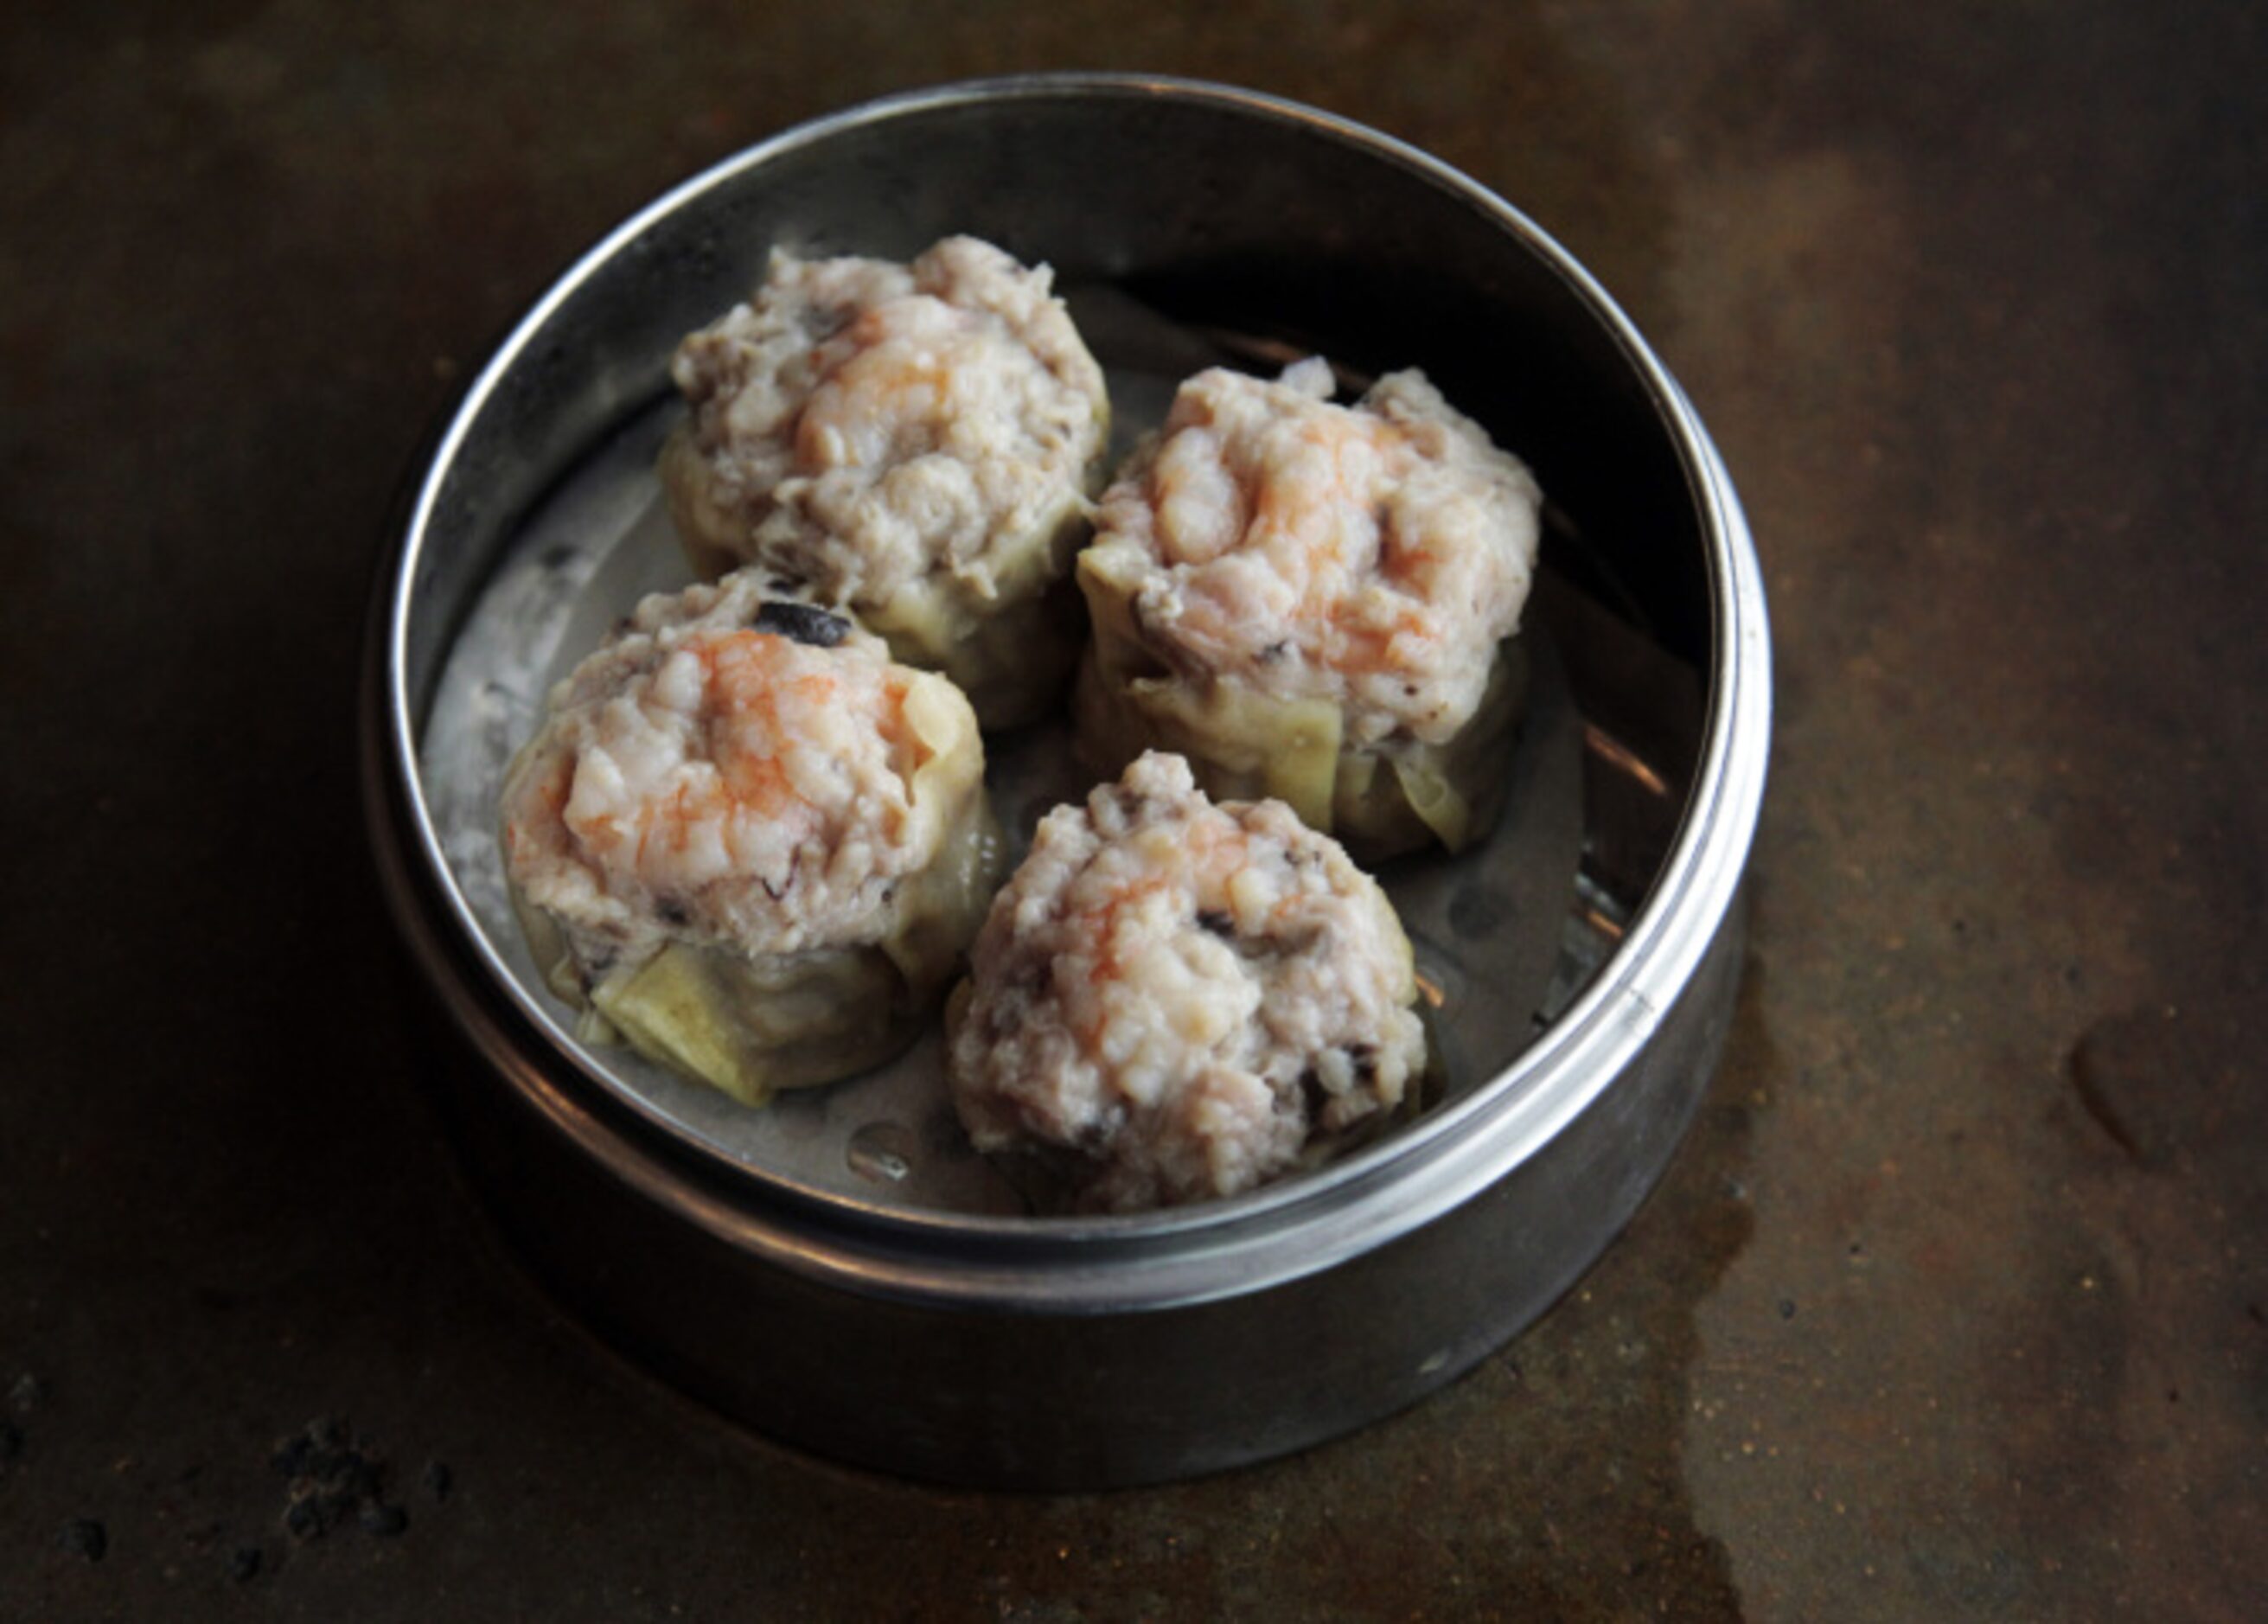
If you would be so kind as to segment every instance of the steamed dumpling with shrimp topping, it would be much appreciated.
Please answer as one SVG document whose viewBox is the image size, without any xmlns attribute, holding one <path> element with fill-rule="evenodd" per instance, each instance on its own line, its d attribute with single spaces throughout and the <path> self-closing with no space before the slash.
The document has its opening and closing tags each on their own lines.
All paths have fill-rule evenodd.
<svg viewBox="0 0 2268 1624">
<path fill-rule="evenodd" d="M 589 1042 L 622 1039 L 657 1061 L 757 1105 L 777 1089 L 833 1081 L 888 1058 L 912 1042 L 954 971 L 998 882 L 1003 852 L 983 785 L 983 749 L 969 703 L 946 678 L 891 662 L 882 640 L 750 571 L 648 600 L 553 692 L 548 719 L 512 764 L 501 797 L 506 869 L 532 950 L 554 991 L 583 1011 L 578 1035 Z"/>
<path fill-rule="evenodd" d="M 905 662 L 946 672 L 968 693 L 986 727 L 1026 720 L 1053 701 L 1078 647 L 1076 604 L 1054 593 L 1085 535 L 1108 428 L 1103 375 L 1051 288 L 1051 276 L 972 237 L 950 237 L 905 265 L 863 256 L 806 260 L 777 249 L 752 297 L 681 343 L 672 371 L 692 410 L 664 449 L 660 467 L 674 522 L 697 571 L 708 574 L 750 563 L 806 584 L 819 602 L 850 607 Z"/>
<path fill-rule="evenodd" d="M 1095 624 L 1077 700 L 1081 751 L 1102 771 L 1152 746 L 1183 752 L 1213 794 L 1281 796 L 1309 823 L 1373 858 L 1437 841 L 1454 852 L 1484 834 L 1500 805 L 1506 748 L 1521 708 L 1526 666 L 1516 632 L 1537 551 L 1540 493 L 1531 474 L 1413 369 L 1384 376 L 1351 408 L 1333 403 L 1329 365 L 1311 358 L 1271 381 L 1216 368 L 1182 383 L 1164 426 L 1107 491 L 1077 573 Z"/>
<path fill-rule="evenodd" d="M 971 952 L 972 972 L 948 1006 L 947 1076 L 960 1118 L 978 1149 L 997 1155 L 1040 1204 L 1090 1211 L 1127 1211 L 1234 1195 L 1312 1163 L 1376 1130 L 1414 1100 L 1426 1056 L 1410 945 L 1385 894 L 1331 839 L 1307 828 L 1280 801 L 1213 804 L 1180 757 L 1152 752 L 1078 805 L 1058 807 L 1042 820 L 1028 855 L 994 902 Z"/>
</svg>

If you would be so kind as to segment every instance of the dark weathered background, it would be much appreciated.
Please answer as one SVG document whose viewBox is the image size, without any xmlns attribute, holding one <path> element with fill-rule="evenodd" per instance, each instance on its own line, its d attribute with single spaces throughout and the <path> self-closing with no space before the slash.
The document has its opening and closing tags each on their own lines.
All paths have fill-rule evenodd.
<svg viewBox="0 0 2268 1624">
<path fill-rule="evenodd" d="M 2259 1053 L 2268 678 L 2268 161 L 2259 8 L 2081 2 L 1241 5 L 889 4 L 108 4 L 9 6 L 0 33 L 0 1606 L 5 1617 L 1522 1617 L 1837 1620 L 2257 1617 L 2268 1587 L 2268 1200 Z M 1225 78 L 1320 103 L 1429 147 L 1523 205 L 1595 269 L 1682 375 L 1744 487 L 1773 593 L 1782 702 L 1742 1018 L 1697 1133 L 1625 1240 L 1532 1335 L 1420 1410 L 1292 1461 L 1172 1489 L 1069 1500 L 934 1492 L 836 1470 L 722 1431 L 598 1354 L 497 1255 L 408 1079 L 423 1064 L 360 840 L 349 739 L 358 621 L 381 514 L 418 432 L 487 341 L 570 255 L 665 185 L 783 123 L 891 88 L 996 70 L 1087 64 Z M 408 1524 L 290 1536 L 277 1443 L 319 1416 L 346 1417 Z"/>
</svg>

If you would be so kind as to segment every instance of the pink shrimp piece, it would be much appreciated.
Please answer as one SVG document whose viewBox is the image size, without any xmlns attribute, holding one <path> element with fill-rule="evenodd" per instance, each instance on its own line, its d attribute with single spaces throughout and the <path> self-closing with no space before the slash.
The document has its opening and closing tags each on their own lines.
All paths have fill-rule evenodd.
<svg viewBox="0 0 2268 1624">
<path fill-rule="evenodd" d="M 1397 733 L 1432 743 L 1452 737 L 1477 710 L 1497 645 L 1515 629 L 1534 562 L 1538 495 L 1527 469 L 1447 405 L 1418 373 L 1392 373 L 1352 408 L 1330 403 L 1329 368 L 1304 362 L 1274 383 L 1216 369 L 1183 383 L 1158 442 L 1105 495 L 1083 575 L 1132 594 L 1141 636 L 1170 668 L 1235 681 L 1285 699 L 1325 698 L 1343 705 L 1349 740 L 1368 743 Z"/>
<path fill-rule="evenodd" d="M 910 777 L 924 757 L 904 714 L 913 674 L 888 663 L 880 640 L 836 622 L 840 646 L 815 646 L 751 624 L 769 602 L 761 577 L 744 575 L 644 605 L 632 626 L 585 661 L 554 697 L 552 716 L 511 774 L 503 804 L 506 861 L 512 880 L 533 902 L 552 912 L 595 961 L 628 941 L 650 949 L 664 934 L 766 947 L 848 933 L 885 906 L 892 882 L 932 855 L 909 845 Z M 792 623 L 828 617 L 806 609 Z"/>
<path fill-rule="evenodd" d="M 996 901 L 974 947 L 970 993 L 948 1033 L 947 1072 L 959 1114 L 981 1150 L 1042 1155 L 1071 1178 L 1071 1206 L 1120 1210 L 1234 1193 L 1290 1171 L 1300 1158 L 1392 1113 L 1423 1070 L 1425 1049 L 1409 944 L 1382 891 L 1329 838 L 1304 827 L 1281 802 L 1210 802 L 1181 757 L 1151 753 L 1077 806 L 1059 808 L 1042 822 L 1029 855 Z"/>
</svg>

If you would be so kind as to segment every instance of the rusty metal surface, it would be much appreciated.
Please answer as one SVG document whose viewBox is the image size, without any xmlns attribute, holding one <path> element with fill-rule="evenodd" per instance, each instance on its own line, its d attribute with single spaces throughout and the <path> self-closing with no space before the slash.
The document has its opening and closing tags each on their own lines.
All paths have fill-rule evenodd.
<svg viewBox="0 0 2268 1624">
<path fill-rule="evenodd" d="M 806 8 L 396 4 L 357 11 L 295 4 L 18 8 L 0 20 L 0 1616 L 1310 1618 L 2247 1618 L 2267 1587 L 2268 1298 L 2259 1067 L 2268 587 L 2268 304 L 2264 24 L 2242 5 L 1257 5 L 1182 19 L 1157 6 L 970 4 L 929 21 L 865 0 Z M 1241 81 L 1329 107 L 1432 149 L 1530 210 L 1623 299 L 1691 392 L 1742 485 L 1772 587 L 1783 702 L 1741 1020 L 1698 1130 L 1623 1244 L 1530 1335 L 1421 1408 L 1289 1462 L 1161 1490 L 1060 1500 L 943 1493 L 836 1470 L 725 1431 L 594 1351 L 498 1255 L 408 1079 L 433 1067 L 364 867 L 351 780 L 353 646 L 379 515 L 421 428 L 518 303 L 613 219 L 697 166 L 791 120 L 887 89 L 974 73 L 1066 64 L 1152 68 Z"/>
</svg>

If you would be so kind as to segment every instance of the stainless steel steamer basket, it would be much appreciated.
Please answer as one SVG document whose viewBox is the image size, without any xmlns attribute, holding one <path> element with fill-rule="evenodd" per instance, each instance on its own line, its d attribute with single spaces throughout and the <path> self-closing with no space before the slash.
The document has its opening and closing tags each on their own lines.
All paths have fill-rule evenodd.
<svg viewBox="0 0 2268 1624">
<path fill-rule="evenodd" d="M 420 477 L 375 602 L 364 706 L 366 793 L 379 861 L 401 928 L 458 1033 L 431 1089 L 504 1229 L 547 1285 L 609 1340 L 732 1416 L 826 1454 L 917 1476 L 1007 1487 L 1102 1487 L 1185 1475 L 1289 1451 L 1388 1413 L 1451 1379 L 1531 1322 L 1591 1263 L 1653 1185 L 1689 1123 L 1721 1045 L 1741 968 L 1739 890 L 1763 793 L 1770 723 L 1769 642 L 1758 565 L 1727 475 L 1689 402 L 1630 323 L 1572 257 L 1501 199 L 1421 152 L 1330 115 L 1233 89 L 1139 77 L 1058 75 L 954 85 L 883 100 L 786 132 L 686 183 L 608 237 L 543 296 L 471 386 Z M 954 231 L 988 237 L 1092 294 L 1116 345 L 1185 343 L 1256 361 L 1318 347 L 1353 372 L 1416 364 L 1535 468 L 1555 506 L 1532 622 L 1564 696 L 1579 818 L 1545 921 L 1549 985 L 1510 989 L 1481 961 L 1461 1079 L 1418 1120 L 1344 1163 L 1235 1200 L 1134 1218 L 1067 1220 L 866 1196 L 742 1150 L 674 1084 L 632 1085 L 565 1037 L 469 897 L 479 850 L 437 824 L 436 698 L 511 571 L 570 557 L 571 543 L 525 562 L 584 465 L 644 455 L 675 339 L 742 296 L 772 243 L 905 257 Z M 1428 878 L 1452 934 L 1492 930 L 1507 895 L 1452 865 Z"/>
</svg>

